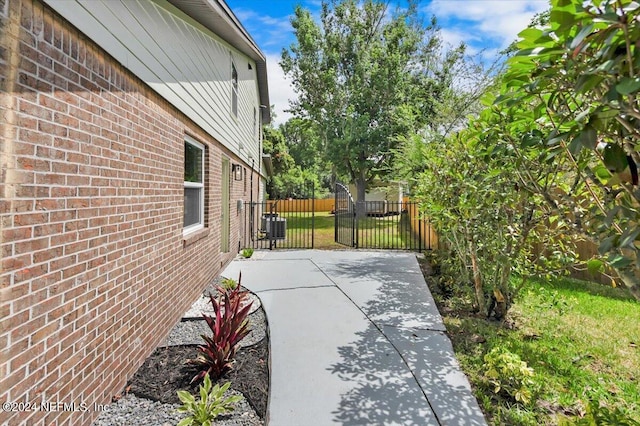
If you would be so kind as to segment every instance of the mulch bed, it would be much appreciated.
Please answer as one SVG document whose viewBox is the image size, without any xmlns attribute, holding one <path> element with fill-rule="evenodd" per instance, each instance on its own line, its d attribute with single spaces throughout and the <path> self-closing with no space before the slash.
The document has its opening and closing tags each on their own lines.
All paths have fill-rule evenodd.
<svg viewBox="0 0 640 426">
<path fill-rule="evenodd" d="M 191 380 L 198 372 L 196 367 L 186 364 L 186 360 L 196 358 L 197 354 L 197 345 L 183 345 L 157 348 L 146 360 L 130 381 L 128 385 L 128 391 L 139 397 L 165 403 L 182 404 L 177 396 L 177 390 L 187 390 L 198 398 L 198 385 L 190 385 Z M 251 346 L 239 349 L 236 355 L 236 361 L 232 370 L 227 373 L 215 383 L 231 382 L 231 389 L 242 393 L 259 416 L 264 419 L 266 415 L 269 383 L 268 360 L 268 342 L 266 338 Z"/>
</svg>

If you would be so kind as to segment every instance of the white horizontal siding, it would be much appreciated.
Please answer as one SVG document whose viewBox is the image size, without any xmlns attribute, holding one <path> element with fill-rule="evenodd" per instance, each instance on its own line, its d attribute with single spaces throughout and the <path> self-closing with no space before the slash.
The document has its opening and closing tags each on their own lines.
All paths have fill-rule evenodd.
<svg viewBox="0 0 640 426">
<path fill-rule="evenodd" d="M 260 107 L 255 62 L 183 14 L 165 0 L 45 0 L 48 4 L 163 97 L 215 138 L 250 164 L 249 157 L 260 159 L 260 149 L 257 135 L 254 131 L 253 121 L 254 108 Z M 239 77 L 238 119 L 231 113 L 231 63 L 233 57 Z"/>
</svg>

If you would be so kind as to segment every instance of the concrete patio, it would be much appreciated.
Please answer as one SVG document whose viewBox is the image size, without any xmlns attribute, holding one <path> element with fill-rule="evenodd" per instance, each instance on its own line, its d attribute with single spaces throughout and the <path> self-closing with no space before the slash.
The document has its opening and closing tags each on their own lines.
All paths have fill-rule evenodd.
<svg viewBox="0 0 640 426">
<path fill-rule="evenodd" d="M 291 251 L 256 252 L 250 260 L 234 260 L 221 275 L 236 279 L 242 271 L 242 284 L 260 297 L 267 315 L 270 332 L 271 376 L 268 424 L 272 426 L 372 425 L 486 425 L 485 421 L 465 375 L 461 372 L 441 318 L 419 268 L 415 254 L 406 252 L 305 250 Z"/>
</svg>

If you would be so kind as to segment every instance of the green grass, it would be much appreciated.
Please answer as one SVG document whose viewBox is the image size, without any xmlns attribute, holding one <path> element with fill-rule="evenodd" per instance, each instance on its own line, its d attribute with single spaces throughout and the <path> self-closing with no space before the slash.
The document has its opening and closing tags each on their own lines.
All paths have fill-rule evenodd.
<svg viewBox="0 0 640 426">
<path fill-rule="evenodd" d="M 308 235 L 312 228 L 312 224 L 315 229 L 314 238 L 314 248 L 321 249 L 334 249 L 343 248 L 345 247 L 334 242 L 335 235 L 334 226 L 334 216 L 327 212 L 316 212 L 313 219 L 310 212 L 308 215 L 303 216 L 299 213 L 280 213 L 280 217 L 287 218 L 287 234 L 292 236 L 297 235 Z"/>
<path fill-rule="evenodd" d="M 626 411 L 630 418 L 640 422 L 640 308 L 640 304 L 622 290 L 574 280 L 564 279 L 552 282 L 533 281 L 522 292 L 510 312 L 510 326 L 469 315 L 465 302 L 455 297 L 445 300 L 437 296 L 450 335 L 459 361 L 472 382 L 479 402 L 490 420 L 490 424 L 524 425 L 557 424 L 562 416 L 576 418 L 583 414 L 590 400 L 596 400 L 603 406 Z M 495 395 L 483 379 L 483 356 L 494 346 L 502 346 L 519 355 L 535 372 L 535 388 L 539 391 L 537 402 L 526 407 Z"/>
</svg>

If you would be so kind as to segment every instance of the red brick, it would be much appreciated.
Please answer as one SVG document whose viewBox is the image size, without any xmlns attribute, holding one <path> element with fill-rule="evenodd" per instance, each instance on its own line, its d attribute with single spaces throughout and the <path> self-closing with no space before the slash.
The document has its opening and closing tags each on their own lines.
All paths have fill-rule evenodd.
<svg viewBox="0 0 640 426">
<path fill-rule="evenodd" d="M 26 362 L 31 380 L 0 369 L 0 377 L 8 373 L 22 395 L 45 394 L 62 398 L 72 394 L 104 400 L 121 389 L 127 379 L 177 319 L 186 306 L 235 254 L 219 255 L 219 170 L 222 158 L 227 151 L 136 78 L 49 9 L 37 3 L 37 12 L 29 12 L 23 38 L 20 98 L 16 104 L 20 125 L 15 137 L 11 172 L 5 180 L 19 200 L 0 200 L 3 243 L 0 247 L 5 265 L 14 268 L 0 276 L 2 285 L 13 293 L 0 325 L 12 323 L 9 334 L 0 335 L 0 346 L 16 367 Z M 209 235 L 183 248 L 182 227 L 182 157 L 185 132 L 191 133 L 208 146 L 207 172 L 206 219 L 211 228 Z M 52 413 L 44 417 L 19 417 L 19 421 L 32 424 L 90 424 L 95 417 L 91 412 L 82 417 Z M 231 199 L 247 199 L 243 185 L 233 184 Z M 239 235 L 239 218 L 233 218 L 231 234 Z M 41 352 L 46 349 L 46 361 L 38 354 L 29 359 L 28 351 Z M 135 333 L 144 337 L 132 350 Z M 32 0 L 20 0 L 29 8 Z"/>
</svg>

